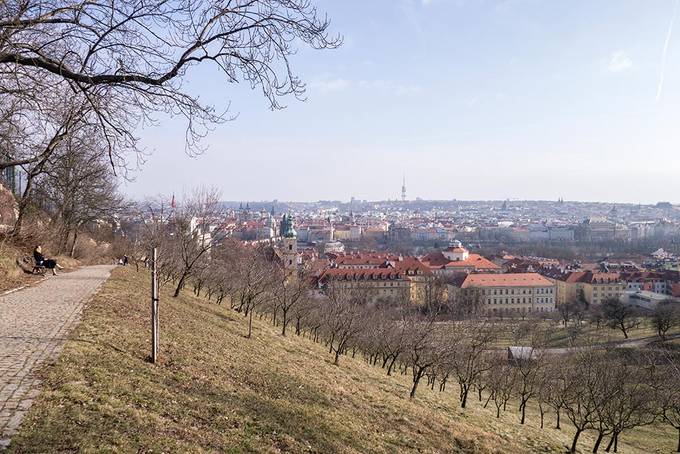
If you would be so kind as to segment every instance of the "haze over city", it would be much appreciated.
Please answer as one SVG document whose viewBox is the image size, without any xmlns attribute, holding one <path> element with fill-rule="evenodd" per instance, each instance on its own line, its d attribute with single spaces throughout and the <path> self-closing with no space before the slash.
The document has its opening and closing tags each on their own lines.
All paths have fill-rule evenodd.
<svg viewBox="0 0 680 454">
<path fill-rule="evenodd" d="M 482 200 L 527 199 L 654 203 L 661 200 L 678 201 L 680 162 L 676 157 L 680 103 L 680 33 L 670 30 L 676 1 L 586 2 L 402 0 L 317 2 L 332 20 L 332 30 L 344 36 L 341 48 L 321 53 L 304 47 L 293 59 L 295 72 L 307 83 L 306 103 L 285 98 L 286 109 L 272 112 L 258 92 L 243 84 L 223 84 L 208 65 L 190 70 L 189 89 L 221 110 L 229 106 L 235 121 L 216 126 L 204 141 L 206 153 L 194 159 L 184 153 L 184 122 L 162 118 L 161 126 L 146 128 L 141 135 L 146 149 L 152 153 L 124 192 L 136 198 L 163 193 L 181 193 L 199 184 L 216 184 L 228 200 L 395 199 L 400 196 L 402 174 L 406 174 L 410 198 Z"/>
</svg>

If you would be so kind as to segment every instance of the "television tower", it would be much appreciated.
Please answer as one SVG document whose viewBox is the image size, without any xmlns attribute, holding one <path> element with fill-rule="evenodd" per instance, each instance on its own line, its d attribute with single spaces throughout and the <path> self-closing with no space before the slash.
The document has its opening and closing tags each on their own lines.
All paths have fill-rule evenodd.
<svg viewBox="0 0 680 454">
<path fill-rule="evenodd" d="M 406 187 L 405 174 L 403 177 L 403 181 L 401 193 L 402 202 L 405 202 L 406 200 Z"/>
</svg>

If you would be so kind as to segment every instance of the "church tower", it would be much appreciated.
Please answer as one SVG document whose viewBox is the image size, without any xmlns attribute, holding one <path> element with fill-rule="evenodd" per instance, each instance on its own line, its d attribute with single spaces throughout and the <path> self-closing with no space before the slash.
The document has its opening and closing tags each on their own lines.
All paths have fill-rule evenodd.
<svg viewBox="0 0 680 454">
<path fill-rule="evenodd" d="M 293 220 L 291 216 L 284 214 L 280 226 L 280 233 L 282 237 L 282 257 L 284 268 L 292 270 L 297 269 L 297 234 L 293 226 Z"/>
</svg>

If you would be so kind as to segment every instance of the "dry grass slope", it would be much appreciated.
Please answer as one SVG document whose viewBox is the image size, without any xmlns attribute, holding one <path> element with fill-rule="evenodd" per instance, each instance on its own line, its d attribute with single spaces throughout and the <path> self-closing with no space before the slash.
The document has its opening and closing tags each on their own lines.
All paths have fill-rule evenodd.
<svg viewBox="0 0 680 454">
<path fill-rule="evenodd" d="M 519 426 L 514 411 L 497 420 L 476 402 L 464 413 L 458 408 L 454 386 L 444 394 L 422 388 L 414 401 L 408 400 L 408 377 L 387 377 L 381 369 L 366 365 L 362 360 L 342 357 L 340 367 L 332 366 L 332 358 L 322 346 L 293 336 L 284 338 L 267 322 L 256 320 L 253 339 L 245 339 L 246 321 L 238 314 L 187 295 L 173 300 L 167 291 L 161 294 L 161 363 L 155 366 L 145 362 L 149 344 L 149 313 L 147 295 L 147 274 L 120 267 L 87 308 L 83 322 L 66 346 L 57 364 L 44 372 L 44 389 L 13 442 L 9 452 L 117 451 L 132 452 L 488 452 L 563 452 L 572 431 L 538 430 L 536 415 L 530 415 L 529 426 Z M 673 434 L 659 428 L 623 436 L 620 452 L 668 452 L 673 445 Z M 592 445 L 588 434 L 583 443 L 584 451 Z"/>
</svg>

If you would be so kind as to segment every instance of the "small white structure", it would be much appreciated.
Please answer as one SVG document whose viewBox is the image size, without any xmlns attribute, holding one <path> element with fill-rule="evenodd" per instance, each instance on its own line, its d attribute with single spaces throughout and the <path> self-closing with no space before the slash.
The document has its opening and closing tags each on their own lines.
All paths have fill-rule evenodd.
<svg viewBox="0 0 680 454">
<path fill-rule="evenodd" d="M 648 310 L 653 310 L 662 302 L 672 298 L 665 294 L 641 290 L 639 291 L 630 291 L 624 292 L 621 296 L 621 301 L 625 304 Z"/>
<path fill-rule="evenodd" d="M 324 246 L 324 253 L 337 253 L 339 254 L 344 253 L 345 249 L 344 244 L 339 241 L 333 241 L 326 243 Z"/>
<path fill-rule="evenodd" d="M 451 243 L 453 244 L 442 252 L 447 259 L 451 261 L 466 261 L 469 257 L 469 251 L 463 247 L 460 241 L 455 240 Z"/>
</svg>

